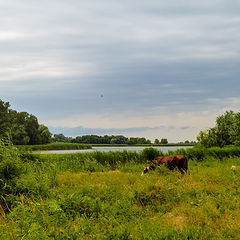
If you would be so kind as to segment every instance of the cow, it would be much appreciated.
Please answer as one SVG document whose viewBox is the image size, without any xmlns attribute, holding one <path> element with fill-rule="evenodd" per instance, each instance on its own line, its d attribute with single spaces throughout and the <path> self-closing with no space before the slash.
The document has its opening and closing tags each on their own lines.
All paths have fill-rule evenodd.
<svg viewBox="0 0 240 240">
<path fill-rule="evenodd" d="M 151 170 L 155 170 L 156 166 L 160 166 L 161 165 L 166 166 L 169 170 L 173 170 L 177 168 L 181 173 L 181 174 L 188 173 L 189 173 L 188 166 L 188 161 L 186 156 L 182 155 L 177 155 L 175 156 L 161 156 L 155 157 L 151 164 L 143 170 L 142 175 L 143 177 L 143 175 Z"/>
</svg>

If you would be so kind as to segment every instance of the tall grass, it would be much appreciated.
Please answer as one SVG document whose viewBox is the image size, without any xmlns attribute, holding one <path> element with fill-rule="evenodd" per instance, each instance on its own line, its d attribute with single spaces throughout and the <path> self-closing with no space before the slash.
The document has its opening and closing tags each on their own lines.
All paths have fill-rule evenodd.
<svg viewBox="0 0 240 240">
<path fill-rule="evenodd" d="M 209 158 L 209 157 L 212 158 L 219 159 L 221 160 L 225 158 L 236 157 L 240 157 L 240 147 L 232 146 L 222 148 L 218 147 L 206 148 L 196 147 L 185 149 L 179 149 L 173 152 L 171 151 L 170 150 L 168 154 L 172 154 L 173 155 L 178 154 L 182 154 L 186 155 L 189 159 L 199 161 L 203 161 Z"/>
<path fill-rule="evenodd" d="M 232 158 L 227 162 L 215 160 L 209 163 L 207 161 L 198 163 L 190 162 L 191 175 L 183 175 L 160 168 L 145 177 L 141 177 L 142 164 L 135 164 L 129 163 L 115 171 L 97 172 L 65 172 L 56 175 L 56 184 L 51 191 L 51 196 L 44 198 L 33 198 L 24 196 L 18 196 L 16 207 L 5 217 L 17 238 L 36 239 L 120 239 L 239 239 L 240 235 L 240 218 L 239 203 L 240 171 L 232 172 L 231 167 L 232 163 L 240 167 L 239 159 Z M 0 231 L 3 237 L 11 239 L 10 235 Z"/>
<path fill-rule="evenodd" d="M 21 150 L 41 151 L 52 150 L 76 150 L 87 149 L 91 149 L 92 147 L 92 146 L 87 144 L 69 143 L 64 143 L 58 142 L 60 143 L 54 143 L 38 145 L 17 145 L 15 146 Z"/>
<path fill-rule="evenodd" d="M 43 155 L 20 152 L 11 146 L 4 143 L 0 155 L 0 166 L 9 159 L 19 164 L 20 168 L 15 168 L 15 174 L 10 179 L 4 178 L 5 183 L 11 187 L 11 192 L 4 192 L 6 198 L 2 199 L 0 210 L 0 239 L 181 239 L 240 239 L 240 205 L 239 201 L 240 187 L 240 162 L 238 157 L 234 156 L 239 154 L 237 150 L 231 149 L 211 149 L 207 152 L 203 149 L 178 150 L 167 154 L 186 154 L 189 158 L 189 168 L 192 175 L 182 175 L 177 171 L 170 171 L 166 168 L 160 167 L 141 178 L 142 170 L 149 160 L 162 153 L 155 149 L 146 149 L 142 152 L 100 152 L 54 155 Z M 231 169 L 232 164 L 236 166 L 235 170 Z"/>
</svg>

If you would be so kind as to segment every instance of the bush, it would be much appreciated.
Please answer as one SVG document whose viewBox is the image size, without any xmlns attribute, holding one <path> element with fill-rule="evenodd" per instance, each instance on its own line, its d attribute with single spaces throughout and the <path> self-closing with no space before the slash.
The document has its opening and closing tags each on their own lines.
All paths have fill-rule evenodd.
<svg viewBox="0 0 240 240">
<path fill-rule="evenodd" d="M 8 197 L 12 199 L 12 194 L 16 194 L 16 179 L 20 177 L 20 176 L 24 171 L 24 165 L 20 158 L 19 157 L 18 150 L 12 146 L 11 142 L 7 139 L 8 140 L 4 139 L 5 140 L 0 140 L 0 195 L 7 199 L 8 203 L 12 202 L 12 200 L 8 202 Z M 0 204 L 3 204 L 3 198 L 0 199 Z"/>
<path fill-rule="evenodd" d="M 156 157 L 160 155 L 164 155 L 163 152 L 158 150 L 159 149 L 153 148 L 144 148 L 146 149 L 142 150 L 140 154 L 141 154 L 141 156 L 144 160 L 148 160 L 151 161 Z"/>
<path fill-rule="evenodd" d="M 223 147 L 225 148 L 215 147 L 210 148 L 196 147 L 190 148 L 186 150 L 185 149 L 186 155 L 189 159 L 198 161 L 202 161 L 208 158 L 208 157 L 212 157 L 217 159 L 222 160 L 222 159 L 236 156 L 240 157 L 240 148 L 238 147 L 233 146 Z"/>
</svg>

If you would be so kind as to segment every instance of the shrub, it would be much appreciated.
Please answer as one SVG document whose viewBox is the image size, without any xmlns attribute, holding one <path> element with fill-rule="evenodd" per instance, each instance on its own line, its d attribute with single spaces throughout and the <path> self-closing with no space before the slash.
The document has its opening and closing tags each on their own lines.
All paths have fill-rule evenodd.
<svg viewBox="0 0 240 240">
<path fill-rule="evenodd" d="M 146 149 L 142 150 L 140 154 L 143 159 L 146 160 L 152 161 L 156 156 L 163 155 L 163 152 L 158 150 L 159 149 L 153 148 L 144 148 Z"/>
<path fill-rule="evenodd" d="M 20 158 L 19 157 L 18 150 L 15 148 L 13 146 L 9 140 L 3 139 L 5 140 L 0 140 L 0 195 L 1 195 L 6 198 L 8 195 L 15 194 L 16 188 L 16 179 L 20 177 L 20 176 L 24 171 L 24 165 Z M 2 203 L 3 199 L 0 199 L 0 203 Z"/>
</svg>

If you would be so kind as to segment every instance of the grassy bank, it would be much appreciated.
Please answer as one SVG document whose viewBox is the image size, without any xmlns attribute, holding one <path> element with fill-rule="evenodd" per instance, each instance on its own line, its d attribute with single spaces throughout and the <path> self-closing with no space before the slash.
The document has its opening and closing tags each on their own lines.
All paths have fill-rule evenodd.
<svg viewBox="0 0 240 240">
<path fill-rule="evenodd" d="M 21 152 L 2 146 L 0 153 L 0 175 L 5 187 L 0 188 L 4 197 L 1 201 L 0 214 L 0 239 L 156 239 L 240 239 L 240 205 L 239 201 L 240 187 L 240 162 L 238 157 L 231 155 L 234 150 L 225 150 L 229 153 L 222 158 L 217 150 L 210 149 L 207 153 L 203 150 L 195 150 L 195 155 L 188 149 L 184 151 L 190 156 L 189 167 L 191 175 L 182 175 L 178 172 L 171 172 L 163 166 L 143 177 L 140 176 L 148 158 L 160 153 L 150 149 L 144 151 L 140 153 L 132 152 L 102 152 L 56 155 L 39 155 Z M 196 158 L 203 151 L 205 157 Z M 232 165 L 236 166 L 235 171 L 231 170 Z"/>
<path fill-rule="evenodd" d="M 143 147 L 160 146 L 180 146 L 178 147 L 185 146 L 194 146 L 190 144 L 138 144 L 134 145 L 122 144 L 89 144 L 69 143 L 64 143 L 58 142 L 60 143 L 55 143 L 39 145 L 16 145 L 17 148 L 22 149 L 35 151 L 46 150 L 71 150 L 86 149 L 90 149 L 93 147 L 120 147 L 139 146 Z"/>
<path fill-rule="evenodd" d="M 39 151 L 56 150 L 77 150 L 86 149 L 90 149 L 93 147 L 90 145 L 85 144 L 71 143 L 50 143 L 52 144 L 34 145 L 17 145 L 16 147 L 23 150 Z"/>
</svg>

